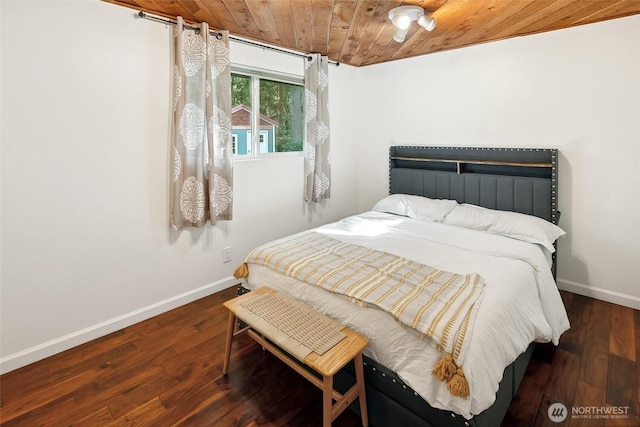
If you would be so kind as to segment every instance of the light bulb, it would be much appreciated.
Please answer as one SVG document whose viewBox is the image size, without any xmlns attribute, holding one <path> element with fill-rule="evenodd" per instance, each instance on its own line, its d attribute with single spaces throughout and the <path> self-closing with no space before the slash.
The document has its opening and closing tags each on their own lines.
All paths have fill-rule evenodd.
<svg viewBox="0 0 640 427">
<path fill-rule="evenodd" d="M 410 24 L 411 20 L 409 16 L 403 15 L 397 15 L 393 17 L 392 21 L 395 26 L 400 29 L 403 30 L 408 28 Z"/>
</svg>

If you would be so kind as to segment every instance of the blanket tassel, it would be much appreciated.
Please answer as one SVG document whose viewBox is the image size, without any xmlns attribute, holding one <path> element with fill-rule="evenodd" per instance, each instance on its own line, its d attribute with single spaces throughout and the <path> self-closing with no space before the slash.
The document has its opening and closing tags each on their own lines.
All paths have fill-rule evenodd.
<svg viewBox="0 0 640 427">
<path fill-rule="evenodd" d="M 249 274 L 249 271 L 247 263 L 243 263 L 235 269 L 233 276 L 237 279 L 247 278 Z"/>
<path fill-rule="evenodd" d="M 457 367 L 451 355 L 447 354 L 441 360 L 437 362 L 432 372 L 435 377 L 439 380 L 447 383 L 448 391 L 454 396 L 460 397 L 465 399 L 469 397 L 470 393 L 468 381 L 467 381 L 461 368 Z"/>
<path fill-rule="evenodd" d="M 437 362 L 432 372 L 433 374 L 439 381 L 448 382 L 457 371 L 457 367 L 454 363 L 451 355 L 447 354 L 441 360 Z"/>
<path fill-rule="evenodd" d="M 456 372 L 447 384 L 448 389 L 451 395 L 463 398 L 465 399 L 469 397 L 470 391 L 468 382 L 465 377 L 462 369 L 458 368 Z"/>
</svg>

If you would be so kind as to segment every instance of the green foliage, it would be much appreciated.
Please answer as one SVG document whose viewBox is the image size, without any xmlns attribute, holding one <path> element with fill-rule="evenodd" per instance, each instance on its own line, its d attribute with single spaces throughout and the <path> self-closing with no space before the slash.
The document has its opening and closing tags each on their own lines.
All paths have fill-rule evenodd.
<svg viewBox="0 0 640 427">
<path fill-rule="evenodd" d="M 233 74 L 232 77 L 231 100 L 232 106 L 236 106 L 242 104 L 249 106 L 251 106 L 251 78 L 247 76 Z"/>
<path fill-rule="evenodd" d="M 276 141 L 276 151 L 279 152 L 289 152 L 302 151 L 303 149 L 303 141 L 288 141 L 278 144 L 278 141 Z"/>
</svg>

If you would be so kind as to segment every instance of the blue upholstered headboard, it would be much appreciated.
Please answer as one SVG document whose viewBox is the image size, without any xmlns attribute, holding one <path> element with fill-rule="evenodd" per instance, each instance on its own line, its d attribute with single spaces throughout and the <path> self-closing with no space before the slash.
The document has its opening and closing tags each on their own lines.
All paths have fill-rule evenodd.
<svg viewBox="0 0 640 427">
<path fill-rule="evenodd" d="M 390 151 L 389 194 L 403 193 L 441 199 L 450 199 L 494 209 L 518 212 L 537 216 L 556 224 L 559 218 L 557 203 L 557 182 L 558 176 L 557 149 L 492 148 L 406 146 L 391 146 Z"/>
</svg>

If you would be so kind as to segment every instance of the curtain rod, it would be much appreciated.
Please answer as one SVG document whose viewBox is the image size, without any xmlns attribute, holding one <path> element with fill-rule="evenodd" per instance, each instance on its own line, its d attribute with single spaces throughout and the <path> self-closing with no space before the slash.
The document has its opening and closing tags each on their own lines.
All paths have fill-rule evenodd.
<svg viewBox="0 0 640 427">
<path fill-rule="evenodd" d="M 177 25 L 177 21 L 151 15 L 140 10 L 139 13 L 135 15 L 140 18 L 171 25 Z M 199 34 L 200 28 L 188 24 L 184 24 L 184 26 L 190 29 L 195 30 L 196 34 Z M 212 30 L 209 30 L 209 33 L 214 36 L 219 40 L 222 38 L 222 34 Z"/>
<path fill-rule="evenodd" d="M 271 50 L 295 56 L 308 58 L 306 59 L 310 61 L 312 60 L 312 56 L 306 53 L 285 49 L 239 37 L 230 35 L 228 39 L 241 43 L 253 46 Z M 152 15 L 142 11 L 138 11 L 140 12 L 134 16 L 145 19 L 166 24 L 177 25 L 177 21 Z M 222 33 L 211 30 L 208 32 L 219 40 L 222 38 Z M 199 32 L 200 28 L 190 25 L 185 24 L 184 26 Z M 338 66 L 341 64 L 335 61 L 329 61 L 329 63 Z"/>
</svg>

